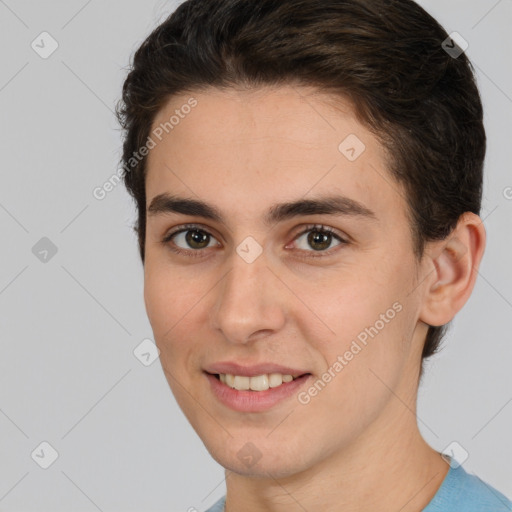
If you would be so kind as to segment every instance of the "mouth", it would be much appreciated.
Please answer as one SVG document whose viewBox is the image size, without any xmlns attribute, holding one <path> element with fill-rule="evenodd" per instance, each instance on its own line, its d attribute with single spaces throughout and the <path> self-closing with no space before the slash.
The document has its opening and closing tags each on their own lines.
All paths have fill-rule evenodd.
<svg viewBox="0 0 512 512">
<path fill-rule="evenodd" d="M 245 391 L 262 392 L 267 390 L 281 387 L 286 384 L 305 376 L 312 375 L 308 373 L 294 376 L 290 374 L 274 373 L 251 376 L 219 373 L 217 374 L 210 374 L 223 384 L 230 388 L 239 391 Z"/>
<path fill-rule="evenodd" d="M 210 390 L 218 402 L 229 408 L 238 412 L 249 413 L 261 413 L 272 409 L 282 403 L 288 403 L 308 382 L 312 377 L 311 373 L 294 372 L 294 374 L 288 373 L 278 373 L 274 370 L 270 373 L 261 373 L 261 371 L 251 371 L 252 375 L 238 375 L 234 373 L 213 373 L 207 371 L 203 372 L 210 384 Z"/>
<path fill-rule="evenodd" d="M 248 365 L 247 362 L 235 361 L 220 361 L 203 368 L 203 372 L 209 383 L 209 389 L 218 402 L 231 409 L 240 412 L 260 412 L 267 411 L 282 403 L 287 402 L 301 390 L 313 377 L 305 368 L 286 366 L 271 362 L 262 362 Z"/>
</svg>

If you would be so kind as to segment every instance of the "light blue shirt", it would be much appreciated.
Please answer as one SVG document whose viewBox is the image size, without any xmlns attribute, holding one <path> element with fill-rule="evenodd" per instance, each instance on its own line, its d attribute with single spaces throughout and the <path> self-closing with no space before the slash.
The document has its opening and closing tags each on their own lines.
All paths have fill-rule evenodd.
<svg viewBox="0 0 512 512">
<path fill-rule="evenodd" d="M 486 483 L 476 476 L 468 473 L 460 466 L 457 468 L 451 467 L 437 492 L 423 512 L 512 512 L 512 502 L 501 493 Z M 225 497 L 223 497 L 205 512 L 224 512 Z"/>
</svg>

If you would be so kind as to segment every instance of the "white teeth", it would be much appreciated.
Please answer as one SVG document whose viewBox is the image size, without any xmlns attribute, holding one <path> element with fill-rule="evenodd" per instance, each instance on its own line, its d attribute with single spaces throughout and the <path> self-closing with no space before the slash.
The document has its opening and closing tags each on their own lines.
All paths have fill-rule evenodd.
<svg viewBox="0 0 512 512">
<path fill-rule="evenodd" d="M 283 382 L 283 376 L 277 373 L 273 373 L 269 375 L 269 387 L 273 388 L 276 387 L 280 386 Z"/>
<path fill-rule="evenodd" d="M 251 385 L 252 385 L 251 380 L 252 380 L 250 377 L 246 376 L 235 376 L 234 379 L 233 387 L 238 390 L 249 390 Z"/>
<path fill-rule="evenodd" d="M 262 375 L 260 376 L 251 377 L 250 380 L 250 389 L 254 391 L 264 391 L 269 389 L 269 380 L 267 375 Z"/>
<path fill-rule="evenodd" d="M 242 391 L 246 390 L 259 391 L 263 391 L 280 386 L 284 383 L 291 382 L 295 378 L 291 375 L 284 375 L 277 373 L 270 374 L 265 374 L 251 377 L 245 376 L 236 376 L 229 374 L 219 374 L 220 381 L 230 387 Z"/>
</svg>

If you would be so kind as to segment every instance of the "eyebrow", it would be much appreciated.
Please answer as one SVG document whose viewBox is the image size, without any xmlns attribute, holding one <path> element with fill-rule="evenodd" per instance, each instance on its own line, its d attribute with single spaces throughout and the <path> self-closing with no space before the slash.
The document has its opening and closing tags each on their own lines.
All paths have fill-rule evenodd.
<svg viewBox="0 0 512 512">
<path fill-rule="evenodd" d="M 269 225 L 302 216 L 323 214 L 328 215 L 344 215 L 376 220 L 376 214 L 359 202 L 344 196 L 336 195 L 307 199 L 301 199 L 296 201 L 277 204 L 271 207 L 263 218 L 265 225 Z M 147 210 L 150 216 L 171 213 L 177 213 L 190 216 L 197 216 L 221 223 L 226 224 L 224 217 L 216 207 L 200 200 L 184 198 L 165 193 L 154 196 Z"/>
</svg>

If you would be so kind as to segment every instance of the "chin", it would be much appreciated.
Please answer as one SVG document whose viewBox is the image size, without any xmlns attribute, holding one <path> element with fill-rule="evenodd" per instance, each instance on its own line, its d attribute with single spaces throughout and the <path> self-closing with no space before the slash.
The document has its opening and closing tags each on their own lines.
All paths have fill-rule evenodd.
<svg viewBox="0 0 512 512">
<path fill-rule="evenodd" d="M 250 442 L 245 443 L 240 443 L 231 437 L 226 446 L 211 446 L 205 445 L 213 459 L 227 470 L 238 474 L 244 476 L 256 478 L 276 478 L 280 479 L 289 477 L 308 469 L 308 465 L 301 453 L 293 449 L 289 455 L 282 447 L 273 446 L 259 447 Z M 241 444 L 241 448 L 237 447 Z"/>
</svg>

